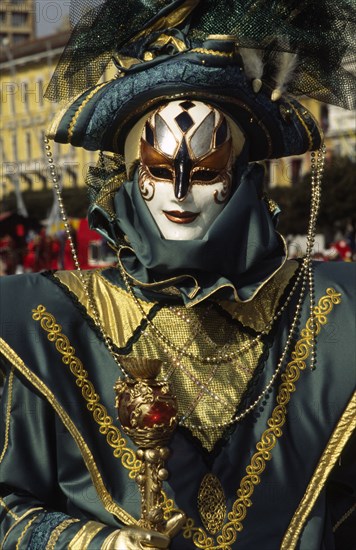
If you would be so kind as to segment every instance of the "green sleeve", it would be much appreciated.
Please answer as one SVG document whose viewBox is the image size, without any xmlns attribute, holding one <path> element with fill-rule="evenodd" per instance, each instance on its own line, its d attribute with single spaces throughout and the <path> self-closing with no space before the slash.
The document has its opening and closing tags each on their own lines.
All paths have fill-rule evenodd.
<svg viewBox="0 0 356 550">
<path fill-rule="evenodd" d="M 57 482 L 55 429 L 54 412 L 43 398 L 35 393 L 11 368 L 8 372 L 1 401 L 0 450 L 0 547 L 4 550 L 61 550 L 67 549 L 70 543 L 74 544 L 73 549 L 92 550 L 100 548 L 104 540 L 114 529 L 101 523 L 70 517 L 66 512 L 66 501 Z"/>
</svg>

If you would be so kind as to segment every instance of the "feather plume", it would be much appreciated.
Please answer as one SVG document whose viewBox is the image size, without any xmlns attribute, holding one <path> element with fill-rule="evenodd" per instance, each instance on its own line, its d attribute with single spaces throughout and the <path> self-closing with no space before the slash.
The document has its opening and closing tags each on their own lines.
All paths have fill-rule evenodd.
<svg viewBox="0 0 356 550">
<path fill-rule="evenodd" d="M 277 71 L 275 77 L 275 88 L 272 93 L 272 100 L 275 101 L 279 99 L 287 87 L 293 76 L 297 63 L 297 54 L 288 52 L 280 52 L 276 57 L 276 67 Z"/>
<path fill-rule="evenodd" d="M 245 73 L 247 77 L 253 80 L 257 79 L 261 80 L 263 75 L 264 66 L 263 61 L 263 57 L 264 53 L 262 49 L 244 48 L 239 48 L 239 52 L 241 55 L 243 61 Z"/>
</svg>

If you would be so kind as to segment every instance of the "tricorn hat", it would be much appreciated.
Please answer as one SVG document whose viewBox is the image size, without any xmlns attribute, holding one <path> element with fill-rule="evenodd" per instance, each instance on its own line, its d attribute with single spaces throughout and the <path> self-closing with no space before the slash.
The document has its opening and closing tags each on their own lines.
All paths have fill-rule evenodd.
<svg viewBox="0 0 356 550">
<path fill-rule="evenodd" d="M 99 9 L 89 11 L 76 28 L 47 92 L 49 98 L 67 98 L 67 103 L 54 120 L 48 132 L 49 137 L 60 143 L 68 143 L 90 150 L 102 150 L 122 154 L 126 136 L 136 122 L 161 104 L 171 100 L 192 98 L 215 105 L 230 116 L 242 130 L 250 142 L 249 161 L 300 154 L 318 148 L 321 142 L 320 130 L 309 111 L 285 90 L 303 93 L 303 86 L 309 94 L 323 100 L 328 96 L 333 102 L 349 102 L 350 75 L 344 70 L 340 87 L 342 98 L 335 101 L 335 85 L 327 87 L 322 69 L 310 76 L 310 71 L 316 64 L 314 53 L 323 46 L 325 59 L 336 61 L 335 54 L 344 55 L 348 45 L 347 38 L 333 44 L 332 56 L 323 43 L 330 39 L 331 18 L 338 16 L 341 22 L 347 1 L 343 0 L 336 11 L 331 9 L 327 0 L 329 20 L 325 20 L 325 32 L 310 37 L 310 19 L 322 11 L 319 2 L 300 2 L 297 10 L 294 2 L 259 3 L 258 9 L 249 2 L 234 0 L 203 1 L 197 0 L 153 1 L 133 0 L 126 2 L 109 0 Z M 95 84 L 110 56 L 118 69 L 116 78 Z M 213 29 L 234 31 L 234 35 L 205 34 Z M 298 62 L 297 49 L 301 56 Z"/>
</svg>

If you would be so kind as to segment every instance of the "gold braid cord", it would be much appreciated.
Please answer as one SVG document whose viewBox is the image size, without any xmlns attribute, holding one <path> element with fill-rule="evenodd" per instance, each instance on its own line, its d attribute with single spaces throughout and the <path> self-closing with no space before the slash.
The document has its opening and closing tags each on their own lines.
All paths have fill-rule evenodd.
<svg viewBox="0 0 356 550">
<path fill-rule="evenodd" d="M 20 535 L 17 541 L 16 548 L 16 550 L 19 550 L 22 542 L 27 532 L 31 526 L 37 519 L 39 517 L 39 513 L 38 515 L 36 515 L 28 521 Z"/>
<path fill-rule="evenodd" d="M 68 142 L 70 142 L 73 136 L 74 130 L 78 120 L 79 116 L 86 105 L 94 96 L 103 87 L 108 83 L 104 82 L 99 84 L 88 94 L 75 112 L 69 125 L 68 130 Z"/>
<path fill-rule="evenodd" d="M 113 453 L 116 458 L 120 458 L 123 466 L 129 470 L 130 477 L 134 478 L 139 470 L 141 463 L 137 458 L 135 452 L 126 446 L 126 441 L 122 436 L 120 431 L 113 423 L 113 419 L 107 414 L 107 410 L 99 401 L 100 397 L 96 392 L 94 386 L 87 378 L 88 374 L 79 358 L 75 356 L 75 349 L 70 343 L 67 337 L 63 334 L 61 325 L 57 324 L 54 316 L 47 312 L 45 306 L 39 305 L 33 312 L 33 319 L 40 322 L 42 328 L 48 333 L 47 337 L 50 342 L 54 343 L 57 350 L 62 356 L 62 362 L 70 368 L 71 373 L 75 376 L 77 386 L 81 389 L 82 395 L 86 401 L 88 410 L 91 412 L 96 423 L 100 426 L 99 430 L 101 434 L 106 436 L 107 443 L 114 449 Z"/>
<path fill-rule="evenodd" d="M 253 504 L 252 498 L 255 488 L 261 481 L 261 475 L 266 468 L 266 463 L 271 460 L 272 456 L 271 452 L 282 435 L 282 428 L 286 421 L 287 407 L 292 395 L 296 389 L 295 385 L 299 378 L 301 371 L 306 368 L 306 360 L 309 356 L 314 336 L 320 333 L 321 327 L 327 323 L 327 315 L 332 311 L 333 306 L 341 302 L 341 294 L 336 292 L 333 288 L 327 288 L 325 296 L 321 297 L 317 305 L 314 309 L 314 316 L 315 329 L 312 331 L 312 319 L 309 318 L 291 355 L 292 359 L 288 364 L 282 378 L 277 397 L 277 403 L 268 422 L 268 428 L 264 431 L 249 465 L 237 491 L 237 497 L 228 516 L 228 520 L 222 528 L 220 535 L 213 539 L 201 527 L 196 527 L 193 519 L 189 518 L 183 528 L 183 536 L 187 539 L 192 538 L 195 547 L 204 550 L 231 550 L 232 546 L 236 540 L 239 532 L 243 531 L 243 522 L 247 515 L 248 510 Z M 130 470 L 129 477 L 134 478 L 138 470 L 140 462 L 136 458 L 132 450 L 126 448 L 126 442 L 119 431 L 112 423 L 112 418 L 107 415 L 106 409 L 102 406 L 91 382 L 87 380 L 87 373 L 84 369 L 80 360 L 74 356 L 75 350 L 70 344 L 68 338 L 61 333 L 62 327 L 55 322 L 55 318 L 47 312 L 44 306 L 40 305 L 33 312 L 33 320 L 40 321 L 43 329 L 48 332 L 48 339 L 56 344 L 56 349 L 63 355 L 62 359 L 63 363 L 70 366 L 70 370 L 77 378 L 76 383 L 82 390 L 82 395 L 87 401 L 87 407 L 93 414 L 94 419 L 100 426 L 100 433 L 107 435 L 107 443 L 114 448 L 114 456 L 121 457 L 122 465 Z M 177 510 L 172 499 L 168 499 L 166 495 L 162 492 L 162 505 L 165 519 L 169 519 Z"/>
<path fill-rule="evenodd" d="M 13 389 L 14 375 L 14 367 L 12 367 L 9 375 L 8 382 L 8 395 L 6 409 L 5 432 L 4 442 L 4 446 L 0 456 L 0 465 L 4 457 L 8 448 L 9 441 L 10 425 L 11 416 L 12 400 Z"/>
<path fill-rule="evenodd" d="M 71 525 L 80 521 L 79 519 L 71 518 L 67 519 L 62 522 L 53 530 L 51 535 L 46 545 L 46 549 L 44 550 L 55 550 L 56 545 L 61 534 Z"/>
</svg>

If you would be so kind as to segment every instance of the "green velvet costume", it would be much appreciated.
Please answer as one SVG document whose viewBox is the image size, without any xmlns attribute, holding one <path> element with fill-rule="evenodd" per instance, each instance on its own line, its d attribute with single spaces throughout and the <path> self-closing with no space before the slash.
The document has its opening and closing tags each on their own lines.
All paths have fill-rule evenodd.
<svg viewBox="0 0 356 550">
<path fill-rule="evenodd" d="M 77 548 L 98 549 L 109 531 L 138 519 L 139 493 L 132 476 L 137 466 L 132 443 L 121 435 L 115 411 L 113 386 L 118 376 L 118 370 L 85 309 L 79 281 L 74 274 L 13 276 L 3 280 L 2 303 L 8 313 L 2 320 L 2 356 L 7 375 L 5 392 L 2 401 L 4 419 L 1 436 L 1 538 L 4 550 L 13 548 L 21 537 L 20 548 L 45 548 L 51 536 L 56 549 L 65 548 L 78 532 L 88 539 L 80 538 Z M 354 448 L 349 440 L 355 417 L 355 401 L 351 401 L 355 380 L 354 300 L 349 289 L 354 265 L 340 264 L 316 264 L 316 298 L 320 308 L 316 371 L 310 371 L 303 359 L 291 364 L 288 377 L 296 383 L 282 391 L 280 378 L 256 411 L 223 434 L 210 453 L 187 429 L 178 428 L 170 445 L 172 453 L 168 463 L 170 476 L 164 487 L 167 496 L 190 517 L 181 535 L 174 539 L 171 548 L 226 548 L 207 539 L 213 537 L 202 524 L 198 511 L 198 493 L 205 475 L 212 474 L 219 480 L 224 497 L 214 510 L 225 539 L 230 535 L 222 526 L 233 521 L 230 513 L 241 483 L 248 492 L 234 511 L 236 523 L 232 523 L 231 548 L 274 550 L 278 548 L 323 549 L 352 549 L 351 516 L 333 533 L 332 528 L 354 504 Z M 139 348 L 145 333 L 145 324 L 125 290 L 113 287 L 110 281 L 118 273 L 110 271 L 94 275 L 122 299 L 115 304 L 119 352 L 125 354 Z M 280 355 L 295 306 L 294 300 L 264 340 L 264 351 L 240 406 L 246 406 L 255 399 L 271 376 Z M 213 304 L 214 314 L 241 333 L 254 330 L 244 325 L 243 313 L 228 317 L 227 310 L 218 301 Z M 177 301 L 175 297 L 156 296 L 146 303 L 153 320 Z M 257 451 L 259 440 L 266 448 L 255 463 L 256 472 L 253 478 L 245 472 Z M 300 327 L 305 327 L 309 312 L 305 302 L 300 320 Z M 300 356 L 307 358 L 311 351 L 306 340 Z M 265 431 L 273 425 L 268 418 L 275 418 L 275 437 Z M 276 409 L 278 393 L 285 405 L 279 413 Z M 270 299 L 267 285 L 262 291 L 264 304 Z M 166 502 L 167 514 L 174 503 Z M 201 323 L 208 330 L 207 316 Z"/>
<path fill-rule="evenodd" d="M 0 440 L 0 546 L 5 550 L 98 550 L 113 530 L 139 522 L 141 497 L 135 478 L 140 466 L 133 443 L 124 435 L 115 410 L 114 384 L 122 374 L 106 344 L 109 340 L 115 354 L 160 359 L 163 363 L 161 376 L 168 378 L 177 397 L 180 423 L 170 442 L 169 475 L 160 498 L 166 520 L 179 508 L 188 516 L 182 531 L 171 542 L 171 550 L 351 550 L 355 548 L 355 425 L 356 421 L 355 372 L 355 264 L 315 263 L 313 288 L 308 262 L 285 261 L 285 243 L 275 229 L 276 208 L 263 198 L 263 169 L 249 162 L 317 151 L 323 141 L 312 115 L 266 73 L 250 75 L 236 45 L 261 49 L 275 61 L 281 53 L 301 51 L 302 60 L 296 68 L 292 90 L 349 106 L 352 77 L 344 68 L 351 35 L 350 2 L 284 2 L 249 2 L 234 0 L 108 1 L 86 13 L 74 33 L 47 95 L 71 101 L 56 117 L 47 136 L 59 142 L 106 152 L 90 174 L 90 224 L 119 249 L 119 267 L 84 273 L 85 286 L 77 271 L 8 277 L 1 280 L 1 363 L 5 373 Z M 139 120 L 160 106 L 175 99 L 209 102 L 232 119 L 246 138 L 246 145 L 234 168 L 231 198 L 200 240 L 170 241 L 163 239 L 140 194 L 133 168 L 124 184 L 123 157 L 126 137 Z M 112 55 L 118 68 L 118 78 L 94 86 Z M 95 322 L 91 301 L 95 302 L 106 338 Z M 311 316 L 310 287 L 315 290 L 314 331 Z M 282 43 L 276 46 L 268 39 L 275 32 Z M 315 350 L 316 370 L 309 368 Z M 312 192 L 322 168 L 318 164 Z"/>
</svg>

